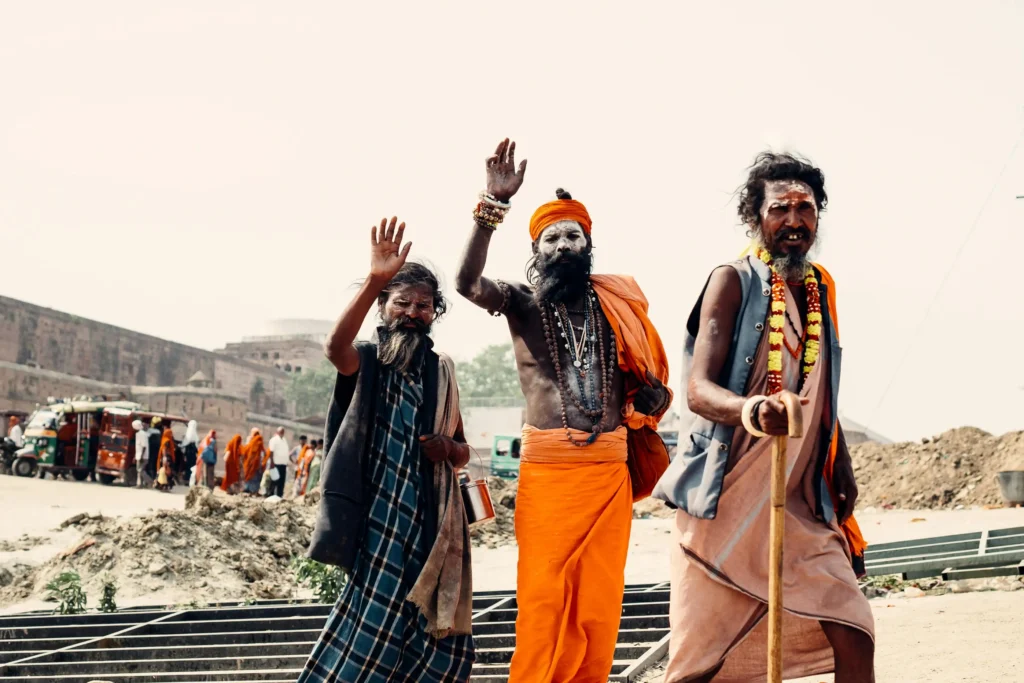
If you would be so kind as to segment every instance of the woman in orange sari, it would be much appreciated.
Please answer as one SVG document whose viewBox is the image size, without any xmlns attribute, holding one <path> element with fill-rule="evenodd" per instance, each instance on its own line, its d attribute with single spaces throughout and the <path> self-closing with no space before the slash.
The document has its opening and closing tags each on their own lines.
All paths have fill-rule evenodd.
<svg viewBox="0 0 1024 683">
<path fill-rule="evenodd" d="M 243 448 L 241 434 L 235 434 L 228 443 L 225 450 L 225 474 L 220 488 L 227 493 L 234 493 L 233 488 L 239 481 L 242 469 L 242 454 Z"/>
<path fill-rule="evenodd" d="M 245 493 L 255 494 L 259 493 L 260 480 L 267 455 L 262 436 L 257 428 L 253 428 L 249 441 L 244 447 L 243 456 L 243 469 L 244 489 Z"/>
<path fill-rule="evenodd" d="M 172 430 L 168 425 L 164 430 L 161 436 L 160 446 L 157 463 L 157 481 L 156 488 L 165 491 L 170 491 L 174 485 L 174 474 L 175 452 L 176 447 Z"/>
</svg>

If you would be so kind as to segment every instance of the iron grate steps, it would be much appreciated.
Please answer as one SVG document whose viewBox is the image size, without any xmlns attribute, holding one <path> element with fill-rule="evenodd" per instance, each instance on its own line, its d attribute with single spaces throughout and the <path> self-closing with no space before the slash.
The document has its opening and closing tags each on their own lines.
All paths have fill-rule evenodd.
<svg viewBox="0 0 1024 683">
<path fill-rule="evenodd" d="M 307 602 L 268 601 L 254 605 L 227 604 L 207 609 L 130 609 L 110 615 L 94 614 L 63 616 L 41 613 L 0 617 L 0 683 L 86 683 L 100 679 L 116 683 L 203 683 L 294 682 L 329 615 L 331 606 Z M 632 681 L 641 671 L 665 656 L 668 637 L 668 585 L 661 584 L 627 587 L 611 681 Z M 474 634 L 477 656 L 472 679 L 480 683 L 505 683 L 514 646 L 517 608 L 513 592 L 485 592 L 474 596 Z"/>
</svg>

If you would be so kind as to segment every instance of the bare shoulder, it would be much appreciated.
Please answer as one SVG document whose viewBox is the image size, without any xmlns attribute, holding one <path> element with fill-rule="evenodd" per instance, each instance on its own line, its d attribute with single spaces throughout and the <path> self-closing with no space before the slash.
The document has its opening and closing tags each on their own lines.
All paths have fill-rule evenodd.
<svg viewBox="0 0 1024 683">
<path fill-rule="evenodd" d="M 705 305 L 713 305 L 721 303 L 734 302 L 739 303 L 742 287 L 739 274 L 732 265 L 727 264 L 718 267 L 711 273 L 704 298 Z"/>
<path fill-rule="evenodd" d="M 526 283 L 509 281 L 504 283 L 509 287 L 509 299 L 506 314 L 511 318 L 520 318 L 531 315 L 536 309 L 534 298 L 534 289 Z"/>
</svg>

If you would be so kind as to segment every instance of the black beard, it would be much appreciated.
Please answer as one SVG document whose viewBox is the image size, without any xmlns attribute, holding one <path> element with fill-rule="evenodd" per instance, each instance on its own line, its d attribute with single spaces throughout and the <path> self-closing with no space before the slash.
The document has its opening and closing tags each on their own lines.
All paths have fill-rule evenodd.
<svg viewBox="0 0 1024 683">
<path fill-rule="evenodd" d="M 378 344 L 378 358 L 383 365 L 391 367 L 400 373 L 407 372 L 417 356 L 417 352 L 424 342 L 425 338 L 430 331 L 431 325 L 405 317 L 398 317 L 386 323 L 386 333 Z M 414 329 L 404 326 L 410 323 L 415 324 Z"/>
<path fill-rule="evenodd" d="M 537 302 L 575 304 L 585 296 L 592 267 L 590 253 L 563 252 L 552 257 L 546 257 L 538 253 L 535 259 L 536 280 L 534 284 L 534 298 Z"/>
</svg>

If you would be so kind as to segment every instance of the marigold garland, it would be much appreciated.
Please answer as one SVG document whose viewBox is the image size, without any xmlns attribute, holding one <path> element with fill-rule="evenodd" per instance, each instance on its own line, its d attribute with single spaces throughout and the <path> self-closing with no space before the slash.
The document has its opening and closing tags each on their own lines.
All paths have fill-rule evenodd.
<svg viewBox="0 0 1024 683">
<path fill-rule="evenodd" d="M 769 327 L 768 379 L 767 394 L 773 395 L 783 390 L 782 369 L 787 285 L 774 268 L 770 254 L 762 248 L 757 250 L 757 256 L 771 268 L 771 303 L 768 323 Z M 807 320 L 806 324 L 801 386 L 805 383 L 819 358 L 822 327 L 822 319 L 819 284 L 812 267 L 808 267 L 804 280 L 807 304 Z"/>
</svg>

